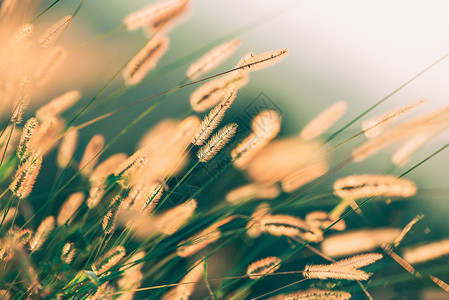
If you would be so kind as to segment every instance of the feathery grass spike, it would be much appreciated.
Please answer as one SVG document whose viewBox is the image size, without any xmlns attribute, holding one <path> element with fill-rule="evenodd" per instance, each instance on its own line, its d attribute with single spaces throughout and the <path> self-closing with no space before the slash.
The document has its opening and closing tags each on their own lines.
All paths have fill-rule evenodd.
<svg viewBox="0 0 449 300">
<path fill-rule="evenodd" d="M 396 122 L 404 117 L 408 114 L 412 112 L 420 106 L 426 102 L 426 100 L 421 100 L 419 101 L 410 103 L 402 107 L 394 109 L 385 113 L 378 117 L 373 118 L 366 121 L 362 123 L 362 129 L 365 135 L 370 138 L 377 136 L 388 126 Z"/>
<path fill-rule="evenodd" d="M 30 118 L 25 124 L 20 138 L 20 142 L 18 147 L 17 150 L 17 154 L 21 161 L 22 161 L 27 158 L 27 154 L 31 154 L 29 152 L 29 147 L 28 149 L 29 142 L 33 136 L 34 132 L 38 130 L 39 124 L 38 120 L 35 118 Z"/>
<path fill-rule="evenodd" d="M 147 43 L 133 58 L 127 65 L 123 72 L 123 76 L 125 80 L 126 85 L 130 86 L 135 85 L 141 82 L 150 70 L 154 69 L 160 59 L 164 54 L 168 48 L 169 42 L 168 38 L 160 34 L 158 34 L 150 39 Z"/>
<path fill-rule="evenodd" d="M 179 205 L 175 207 L 168 210 L 158 217 L 157 227 L 158 231 L 164 234 L 171 235 L 180 229 L 188 220 L 188 219 L 192 217 L 197 206 L 197 203 L 195 199 L 192 199 L 187 202 Z"/>
<path fill-rule="evenodd" d="M 33 237 L 29 242 L 29 248 L 31 252 L 34 252 L 40 250 L 40 249 L 47 239 L 50 234 L 53 230 L 55 226 L 55 219 L 53 216 L 49 216 L 42 221 L 35 233 Z"/>
<path fill-rule="evenodd" d="M 341 268 L 333 264 L 328 265 L 307 265 L 303 272 L 303 276 L 308 279 L 320 279 L 325 280 L 330 278 L 335 279 L 357 280 L 362 281 L 368 280 L 371 275 L 370 273 L 366 273 L 365 271 L 353 268 Z"/>
<path fill-rule="evenodd" d="M 166 1 L 161 1 L 147 6 L 126 16 L 124 20 L 124 24 L 129 31 L 134 31 L 140 28 L 148 26 L 152 27 L 156 29 L 168 22 L 174 17 L 187 8 L 189 0 L 170 0 Z"/>
<path fill-rule="evenodd" d="M 74 243 L 66 243 L 63 248 L 61 252 L 61 256 L 60 257 L 61 261 L 62 261 L 67 264 L 71 264 L 71 263 L 73 260 L 76 253 L 76 250 L 74 246 Z"/>
<path fill-rule="evenodd" d="M 320 229 L 311 227 L 304 221 L 296 217 L 288 215 L 265 215 L 260 221 L 262 231 L 272 235 L 277 236 L 298 237 L 307 241 L 314 242 L 320 242 L 323 238 L 323 234 Z"/>
<path fill-rule="evenodd" d="M 42 163 L 42 157 L 40 157 L 35 160 L 31 158 L 27 159 L 25 162 L 20 165 L 9 188 L 16 196 L 23 199 L 29 196 L 33 188 L 35 182 L 40 170 Z"/>
<path fill-rule="evenodd" d="M 193 268 L 181 279 L 180 284 L 175 287 L 167 292 L 167 293 L 163 295 L 162 300 L 184 299 L 188 300 L 194 290 L 196 284 L 203 276 L 204 272 L 204 268 L 202 263 L 197 262 Z"/>
<path fill-rule="evenodd" d="M 44 121 L 48 120 L 52 117 L 57 116 L 65 111 L 69 108 L 73 106 L 77 101 L 81 99 L 81 92 L 78 90 L 71 90 L 55 98 L 48 103 L 44 105 L 36 111 L 36 116 L 39 120 Z"/>
<path fill-rule="evenodd" d="M 114 267 L 126 254 L 126 249 L 122 246 L 117 246 L 109 251 L 101 257 L 92 265 L 92 269 L 95 275 L 100 275 Z"/>
<path fill-rule="evenodd" d="M 247 84 L 249 80 L 249 76 L 247 74 L 243 74 L 236 72 L 232 72 L 222 76 L 209 81 L 198 87 L 190 96 L 190 103 L 193 110 L 197 112 L 203 112 L 217 104 L 222 98 L 223 100 L 225 94 L 228 89 L 238 89 L 242 87 Z"/>
<path fill-rule="evenodd" d="M 87 145 L 84 153 L 80 161 L 79 169 L 83 175 L 88 176 L 91 174 L 98 160 L 98 154 L 103 148 L 105 141 L 103 135 L 99 134 L 95 134 L 91 139 Z"/>
<path fill-rule="evenodd" d="M 378 228 L 376 229 L 365 229 L 350 231 L 339 233 L 326 237 L 321 244 L 321 249 L 324 254 L 333 257 L 339 257 L 352 255 L 373 250 L 380 247 L 385 244 L 391 244 L 396 238 L 400 234 L 401 230 L 394 228 Z"/>
<path fill-rule="evenodd" d="M 22 80 L 20 86 L 17 99 L 16 99 L 13 111 L 12 112 L 11 118 L 10 120 L 12 123 L 19 124 L 22 122 L 22 119 L 24 111 L 28 106 L 29 104 L 31 80 L 28 76 L 25 76 Z"/>
<path fill-rule="evenodd" d="M 257 261 L 250 264 L 247 269 L 247 275 L 252 279 L 257 279 L 263 276 L 273 273 L 278 269 L 280 268 L 281 259 L 273 256 L 274 257 L 268 257 Z"/>
<path fill-rule="evenodd" d="M 18 42 L 27 38 L 30 37 L 33 32 L 34 28 L 33 24 L 29 24 L 29 23 L 21 26 L 21 27 L 15 35 L 14 39 L 15 39 L 16 42 Z"/>
<path fill-rule="evenodd" d="M 368 254 L 363 254 L 340 260 L 332 264 L 332 265 L 337 266 L 341 268 L 355 268 L 357 269 L 371 264 L 381 259 L 382 259 L 383 255 L 378 253 L 366 253 Z"/>
<path fill-rule="evenodd" d="M 449 239 L 446 239 L 438 241 L 429 243 L 420 246 L 409 248 L 404 249 L 403 256 L 404 260 L 411 264 L 416 264 L 421 263 L 435 259 L 444 256 L 449 255 Z"/>
<path fill-rule="evenodd" d="M 340 119 L 342 115 L 346 112 L 347 108 L 347 103 L 343 101 L 339 101 L 322 112 L 305 126 L 301 132 L 300 137 L 304 139 L 311 139 L 316 137 L 320 135 L 330 128 L 334 123 Z"/>
<path fill-rule="evenodd" d="M 191 80 L 195 80 L 212 70 L 218 66 L 230 57 L 241 44 L 241 39 L 236 39 L 231 41 L 223 43 L 217 46 L 208 52 L 189 67 L 186 73 Z"/>
<path fill-rule="evenodd" d="M 59 167 L 63 169 L 64 168 L 69 164 L 72 159 L 74 154 L 75 154 L 76 149 L 79 135 L 77 130 L 74 128 L 69 128 L 66 132 L 63 137 L 57 153 L 57 157 L 56 160 Z"/>
<path fill-rule="evenodd" d="M 364 175 L 353 175 L 339 179 L 334 184 L 334 194 L 343 199 L 358 199 L 375 196 L 396 197 L 410 197 L 416 194 L 417 188 L 413 182 L 407 179 L 401 178 L 391 175 L 362 174 Z"/>
<path fill-rule="evenodd" d="M 329 290 L 310 289 L 308 290 L 301 291 L 294 293 L 290 294 L 283 298 L 285 300 L 346 300 L 351 298 L 351 294 L 343 291 Z"/>
<path fill-rule="evenodd" d="M 74 218 L 75 214 L 83 203 L 85 199 L 84 193 L 82 192 L 78 192 L 71 194 L 67 199 L 62 205 L 57 216 L 57 222 L 58 226 L 62 226 L 67 223 L 70 224 Z"/>
<path fill-rule="evenodd" d="M 54 24 L 40 37 L 39 42 L 43 47 L 47 47 L 58 39 L 65 29 L 70 23 L 73 19 L 71 15 L 67 15 L 69 16 L 64 17 Z"/>
<path fill-rule="evenodd" d="M 234 166 L 240 169 L 245 169 L 251 159 L 275 137 L 279 133 L 281 120 L 279 114 L 273 110 L 265 110 L 261 112 L 253 119 L 252 124 L 253 132 L 232 150 L 231 155 L 234 160 L 233 162 Z"/>
<path fill-rule="evenodd" d="M 240 68 L 239 71 L 242 72 L 251 72 L 267 68 L 276 64 L 282 61 L 288 54 L 288 49 L 284 48 L 279 50 L 274 50 L 264 53 L 256 55 L 254 53 L 250 53 L 246 55 L 240 60 L 236 66 L 236 68 Z"/>
<path fill-rule="evenodd" d="M 209 245 L 217 241 L 221 237 L 222 233 L 219 228 L 234 219 L 234 217 L 230 216 L 219 221 L 211 225 L 189 239 L 185 241 L 180 242 L 178 245 L 177 252 L 178 256 L 183 257 L 189 257 L 195 254 Z"/>
<path fill-rule="evenodd" d="M 223 148 L 235 134 L 237 129 L 237 124 L 232 123 L 227 125 L 221 129 L 199 150 L 197 154 L 199 161 L 204 163 L 212 159 L 217 153 L 223 149 Z"/>
<path fill-rule="evenodd" d="M 210 112 L 204 119 L 201 123 L 200 127 L 195 136 L 192 143 L 196 145 L 200 145 L 204 144 L 211 134 L 219 124 L 222 120 L 227 109 L 231 106 L 235 99 L 237 90 L 235 89 L 231 89 L 224 91 L 223 98 L 220 103 L 216 105 L 216 107 L 212 110 Z"/>
<path fill-rule="evenodd" d="M 120 195 L 116 195 L 111 201 L 108 212 L 107 213 L 104 217 L 103 220 L 102 227 L 105 234 L 112 234 L 114 231 L 116 227 L 117 223 L 117 218 L 121 208 L 123 200 L 123 197 Z"/>
</svg>

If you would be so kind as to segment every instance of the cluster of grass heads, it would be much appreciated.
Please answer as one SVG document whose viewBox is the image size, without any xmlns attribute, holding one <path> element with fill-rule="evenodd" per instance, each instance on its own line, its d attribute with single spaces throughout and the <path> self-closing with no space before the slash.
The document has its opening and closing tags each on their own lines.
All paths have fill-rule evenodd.
<svg viewBox="0 0 449 300">
<path fill-rule="evenodd" d="M 71 26 L 84 1 L 68 17 L 58 16 L 59 21 L 39 35 L 34 33 L 43 14 L 52 14 L 52 9 L 60 0 L 55 1 L 33 19 L 28 19 L 32 10 L 16 0 L 4 0 L 0 12 L 1 69 L 0 88 L 3 105 L 11 113 L 2 118 L 0 177 L 1 194 L 0 229 L 0 294 L 3 299 L 267 299 L 327 299 L 370 298 L 387 290 L 394 295 L 395 289 L 403 284 L 420 284 L 420 288 L 434 287 L 449 293 L 449 286 L 445 283 L 448 265 L 439 263 L 449 252 L 448 240 L 430 240 L 423 235 L 423 215 L 403 217 L 401 201 L 420 201 L 419 187 L 406 176 L 449 146 L 445 145 L 414 165 L 406 164 L 417 150 L 449 127 L 449 108 L 445 107 L 401 121 L 424 102 L 415 102 L 369 120 L 363 120 L 366 115 L 448 56 L 443 57 L 340 128 L 334 125 L 345 113 L 348 104 L 339 102 L 325 110 L 295 136 L 278 136 L 282 122 L 280 113 L 274 108 L 252 105 L 253 117 L 248 121 L 236 115 L 232 122 L 222 125 L 227 109 L 239 99 L 238 90 L 248 83 L 250 73 L 282 62 L 289 50 L 283 49 L 246 55 L 231 69 L 208 75 L 241 44 L 234 32 L 230 37 L 235 39 L 219 45 L 203 55 L 187 54 L 184 61 L 173 62 L 178 66 L 189 63 L 185 78 L 178 85 L 86 121 L 82 118 L 103 104 L 116 103 L 152 72 L 171 70 L 157 65 L 167 48 L 171 29 L 179 25 L 190 7 L 189 0 L 161 1 L 130 15 L 114 30 L 85 43 L 83 47 L 123 30 L 145 30 L 149 38 L 93 97 L 85 98 L 78 89 L 70 91 L 37 108 L 28 108 L 34 92 L 58 81 L 47 81 L 60 59 L 71 58 L 60 39 Z M 155 109 L 179 90 L 190 86 L 197 88 L 190 96 L 191 109 L 178 116 L 169 115 L 144 135 L 131 155 L 120 153 L 104 156 L 105 151 L 122 138 L 146 116 L 157 113 Z M 339 176 L 340 169 L 363 160 L 393 144 L 401 145 L 393 157 L 393 165 L 380 175 L 364 169 L 351 176 Z M 102 120 L 120 118 L 120 113 L 138 105 L 145 108 L 110 140 L 91 130 L 87 145 L 81 146 L 77 139 Z M 360 120 L 365 121 L 356 134 L 342 138 Z M 350 153 L 337 151 L 354 141 L 359 143 Z M 106 96 L 113 82 L 120 82 L 120 86 Z M 76 111 L 69 109 L 76 104 L 82 106 Z"/>
</svg>

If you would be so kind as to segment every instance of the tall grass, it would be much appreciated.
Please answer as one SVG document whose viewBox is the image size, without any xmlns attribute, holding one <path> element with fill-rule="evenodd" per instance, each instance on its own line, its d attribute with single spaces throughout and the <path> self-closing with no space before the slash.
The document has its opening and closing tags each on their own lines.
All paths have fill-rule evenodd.
<svg viewBox="0 0 449 300">
<path fill-rule="evenodd" d="M 52 12 L 58 0 L 39 13 L 15 0 L 1 2 L 0 20 L 1 66 L 0 89 L 4 110 L 1 125 L 0 287 L 2 299 L 263 299 L 331 299 L 368 298 L 399 290 L 404 283 L 448 292 L 448 264 L 439 264 L 449 253 L 448 240 L 429 239 L 423 227 L 426 221 L 421 214 L 396 220 L 404 211 L 406 201 L 421 201 L 420 184 L 409 179 L 408 175 L 449 146 L 444 145 L 413 165 L 410 161 L 418 150 L 449 128 L 449 107 L 408 116 L 423 100 L 366 120 L 366 115 L 448 56 L 444 56 L 340 128 L 335 125 L 344 115 L 350 104 L 338 102 L 310 120 L 307 126 L 291 136 L 280 135 L 283 117 L 276 108 L 260 107 L 256 101 L 251 104 L 252 118 L 247 120 L 228 110 L 235 101 L 240 101 L 239 90 L 250 83 L 250 73 L 282 63 L 289 51 L 276 44 L 264 53 L 249 53 L 237 61 L 233 69 L 218 70 L 222 61 L 235 59 L 234 52 L 240 45 L 239 33 L 261 23 L 257 21 L 227 36 L 228 40 L 215 42 L 162 67 L 158 63 L 169 47 L 170 30 L 181 25 L 191 7 L 188 0 L 160 1 L 129 15 L 112 31 L 82 43 L 83 48 L 123 31 L 145 30 L 148 38 L 120 68 L 90 97 L 82 96 L 82 91 L 75 88 L 44 104 L 33 104 L 34 94 L 60 82 L 52 75 L 60 60 L 69 59 L 75 49 L 66 49 L 62 37 L 76 22 L 76 16 L 85 4 L 82 0 L 70 16 L 56 16 L 54 25 L 42 28 L 41 17 Z M 138 85 L 181 67 L 185 68 L 186 76 L 179 84 L 123 106 L 114 107 Z M 188 87 L 196 88 L 190 96 L 191 108 L 179 115 L 169 115 L 150 129 L 140 122 L 147 116 L 157 115 L 159 106 L 174 97 L 174 93 Z M 381 174 L 363 168 L 349 176 L 339 172 L 355 162 L 367 160 L 388 146 L 396 149 L 391 166 Z M 122 113 L 138 106 L 142 108 L 131 122 L 108 138 L 97 132 L 95 126 L 104 120 L 120 119 Z M 136 143 L 134 153 L 109 153 L 113 145 L 119 143 L 138 124 L 147 132 Z M 351 151 L 339 151 L 351 142 L 355 143 Z M 342 137 L 350 128 L 358 131 L 347 138 Z M 99 113 L 105 105 L 108 112 Z"/>
</svg>

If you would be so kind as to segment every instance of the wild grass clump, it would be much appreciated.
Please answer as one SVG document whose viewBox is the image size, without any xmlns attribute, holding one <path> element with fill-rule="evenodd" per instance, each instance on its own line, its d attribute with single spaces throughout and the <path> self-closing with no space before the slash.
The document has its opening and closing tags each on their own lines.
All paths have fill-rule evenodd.
<svg viewBox="0 0 449 300">
<path fill-rule="evenodd" d="M 124 97 L 158 67 L 169 47 L 170 31 L 180 24 L 192 8 L 189 0 L 162 0 L 124 17 L 124 23 L 109 33 L 91 41 L 84 46 L 121 31 L 144 30 L 149 37 L 121 69 L 91 97 L 82 96 L 82 87 L 76 87 L 43 104 L 33 103 L 35 94 L 58 82 L 51 78 L 64 59 L 70 59 L 73 49 L 66 48 L 62 39 L 67 30 L 76 25 L 76 15 L 84 4 L 82 0 L 72 15 L 55 17 L 56 22 L 47 29 L 42 27 L 40 16 L 51 13 L 58 0 L 32 19 L 33 11 L 16 0 L 5 0 L 0 5 L 0 95 L 4 111 L 0 130 L 0 185 L 1 189 L 0 232 L 0 286 L 3 299 L 262 299 L 348 299 L 355 295 L 369 298 L 381 288 L 395 289 L 398 284 L 416 280 L 449 292 L 443 273 L 449 268 L 425 263 L 449 255 L 448 239 L 427 241 L 421 230 L 412 231 L 423 215 L 408 219 L 404 224 L 386 219 L 371 223 L 372 211 L 381 208 L 387 210 L 391 201 L 420 200 L 419 185 L 406 176 L 449 145 L 444 146 L 409 168 L 403 168 L 418 149 L 449 127 L 449 106 L 400 121 L 425 101 L 419 101 L 364 121 L 357 133 L 346 139 L 340 135 L 389 97 L 384 98 L 339 129 L 335 126 L 351 105 L 341 101 L 326 109 L 295 135 L 281 135 L 282 115 L 274 109 L 260 107 L 249 122 L 238 118 L 228 123 L 231 105 L 239 99 L 238 91 L 250 82 L 249 74 L 282 63 L 289 50 L 284 48 L 259 54 L 249 53 L 237 60 L 234 68 L 209 75 L 226 60 L 230 60 L 242 41 L 237 37 L 216 45 L 195 61 L 184 61 L 185 79 L 178 85 L 123 106 L 87 120 L 81 120 L 101 103 L 107 105 Z M 170 115 L 145 132 L 130 155 L 123 153 L 104 154 L 117 142 L 142 120 L 176 92 L 194 85 L 190 98 L 176 100 L 190 103 L 191 108 L 181 115 Z M 341 175 L 338 171 L 352 163 L 365 160 L 393 143 L 401 145 L 393 157 L 392 167 L 382 173 L 361 169 L 357 174 Z M 107 118 L 120 118 L 120 113 L 136 105 L 147 106 L 111 139 L 96 131 L 96 124 Z M 337 149 L 352 141 L 360 142 L 352 151 L 336 155 Z M 403 246 L 410 234 L 425 245 Z M 108 96 L 104 91 L 115 88 Z M 43 35 L 34 35 L 38 28 Z"/>
</svg>

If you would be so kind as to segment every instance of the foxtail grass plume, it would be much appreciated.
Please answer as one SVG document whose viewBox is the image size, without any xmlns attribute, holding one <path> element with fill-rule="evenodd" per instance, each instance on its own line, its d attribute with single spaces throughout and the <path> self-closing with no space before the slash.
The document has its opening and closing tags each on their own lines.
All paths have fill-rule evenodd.
<svg viewBox="0 0 449 300">
<path fill-rule="evenodd" d="M 322 161 L 301 167 L 289 174 L 284 177 L 280 180 L 283 190 L 288 193 L 292 192 L 297 189 L 310 182 L 324 175 L 328 171 L 329 167 L 327 161 L 323 160 Z"/>
<path fill-rule="evenodd" d="M 150 182 L 163 182 L 168 178 L 176 175 L 183 170 L 189 160 L 189 154 L 187 150 L 190 145 L 192 140 L 199 128 L 201 121 L 197 116 L 190 116 L 168 127 L 166 131 L 151 138 L 144 138 L 148 140 L 143 146 L 148 152 L 148 160 L 140 174 L 136 180 L 135 184 L 144 184 Z"/>
<path fill-rule="evenodd" d="M 23 25 L 22 25 L 20 29 L 17 32 L 14 37 L 15 41 L 18 42 L 23 40 L 31 36 L 34 30 L 34 28 L 33 24 L 28 23 Z"/>
<path fill-rule="evenodd" d="M 47 47 L 58 39 L 66 28 L 72 21 L 72 17 L 73 16 L 69 15 L 64 17 L 54 24 L 39 38 L 39 42 L 43 47 Z"/>
<path fill-rule="evenodd" d="M 418 100 L 420 101 L 410 103 L 402 107 L 394 109 L 385 113 L 378 117 L 373 118 L 363 122 L 362 129 L 365 135 L 370 138 L 377 136 L 388 126 L 398 121 L 403 118 L 407 115 L 412 112 L 426 102 L 426 100 Z"/>
<path fill-rule="evenodd" d="M 225 126 L 221 129 L 202 147 L 200 149 L 197 154 L 199 161 L 203 163 L 207 162 L 213 158 L 218 152 L 222 150 L 225 146 L 235 134 L 237 129 L 237 124 L 232 123 Z"/>
<path fill-rule="evenodd" d="M 302 291 L 296 292 L 288 295 L 283 298 L 285 300 L 346 300 L 351 298 L 351 294 L 347 292 L 334 290 L 309 289 Z"/>
<path fill-rule="evenodd" d="M 173 134 L 175 134 L 177 125 L 179 124 L 179 120 L 167 118 L 162 120 L 155 125 L 144 134 L 137 145 L 137 149 L 145 148 L 150 153 L 154 152 L 158 150 L 169 142 Z"/>
<path fill-rule="evenodd" d="M 117 225 L 117 219 L 121 209 L 123 201 L 123 197 L 120 195 L 116 195 L 111 201 L 107 214 L 103 217 L 102 227 L 105 234 L 112 234 L 114 231 Z"/>
<path fill-rule="evenodd" d="M 110 174 L 111 175 L 115 173 L 113 172 L 126 161 L 129 157 L 124 153 L 117 153 L 112 155 L 97 165 L 89 177 L 91 185 L 102 184 Z"/>
<path fill-rule="evenodd" d="M 348 267 L 348 268 L 338 266 L 337 263 L 326 265 L 307 265 L 303 272 L 303 276 L 308 279 L 319 279 L 323 280 L 330 279 L 337 279 L 356 280 L 361 281 L 368 280 L 372 274 L 356 268 L 352 268 Z"/>
<path fill-rule="evenodd" d="M 236 188 L 227 193 L 225 197 L 226 201 L 230 203 L 242 203 L 249 200 L 256 199 L 274 199 L 279 196 L 281 191 L 277 185 L 262 185 L 255 183 L 244 185 Z"/>
<path fill-rule="evenodd" d="M 123 209 L 130 208 L 136 211 L 143 212 L 147 214 L 151 213 L 155 208 L 159 201 L 162 196 L 164 189 L 161 183 L 149 183 L 147 184 L 138 184 L 133 186 L 129 192 L 125 200 L 124 198 Z"/>
<path fill-rule="evenodd" d="M 148 73 L 151 70 L 156 67 L 157 64 L 160 59 L 165 53 L 168 48 L 169 44 L 168 38 L 160 34 L 152 37 L 147 43 L 133 58 L 127 65 L 123 72 L 123 76 L 127 86 L 135 85 L 141 82 Z"/>
<path fill-rule="evenodd" d="M 22 229 L 14 234 L 14 238 L 17 242 L 18 244 L 23 245 L 24 245 L 29 242 L 32 236 L 33 232 L 29 229 Z"/>
<path fill-rule="evenodd" d="M 250 53 L 246 55 L 240 60 L 236 66 L 236 68 L 239 68 L 239 72 L 251 72 L 256 71 L 267 68 L 276 64 L 280 62 L 285 59 L 288 54 L 288 49 L 284 48 L 285 49 L 273 50 L 265 53 L 259 54 Z"/>
<path fill-rule="evenodd" d="M 145 256 L 145 252 L 141 251 L 133 255 L 127 260 L 125 264 L 132 264 L 132 267 L 121 267 L 125 270 L 122 276 L 117 282 L 118 287 L 122 290 L 127 291 L 127 292 L 120 295 L 117 299 L 120 300 L 130 300 L 134 298 L 135 292 L 128 291 L 139 288 L 144 277 L 144 275 L 141 270 L 143 266 L 143 262 L 139 263 Z"/>
<path fill-rule="evenodd" d="M 100 202 L 105 192 L 105 185 L 102 183 L 96 183 L 92 185 L 90 189 L 88 199 L 87 197 L 86 203 L 89 209 L 91 209 L 97 206 Z"/>
<path fill-rule="evenodd" d="M 248 266 L 246 274 L 252 279 L 257 279 L 263 276 L 274 273 L 276 270 L 280 268 L 281 259 L 277 257 L 271 256 L 273 257 L 267 257 L 265 258 L 252 263 Z"/>
<path fill-rule="evenodd" d="M 147 6 L 137 11 L 132 13 L 125 17 L 124 23 L 126 27 L 129 31 L 134 31 L 140 28 L 150 27 L 156 30 L 163 26 L 188 8 L 187 6 L 190 0 L 169 0 L 167 1 L 161 1 Z"/>
<path fill-rule="evenodd" d="M 300 137 L 304 139 L 310 139 L 315 138 L 327 131 L 334 123 L 340 119 L 342 115 L 346 112 L 347 108 L 347 103 L 343 101 L 339 101 L 322 112 L 305 126 L 301 132 Z"/>
<path fill-rule="evenodd" d="M 252 124 L 260 123 L 254 120 L 258 120 L 265 119 L 264 115 L 265 116 L 270 115 L 270 118 L 264 124 L 264 130 L 261 130 L 256 133 L 254 132 L 252 133 L 246 138 L 241 142 L 232 150 L 231 155 L 233 159 L 233 163 L 235 167 L 241 169 L 245 169 L 248 165 L 252 158 L 272 140 L 278 133 L 280 129 L 280 116 L 276 111 L 272 110 L 266 110 L 259 113 L 253 120 Z"/>
<path fill-rule="evenodd" d="M 69 164 L 72 159 L 77 147 L 79 133 L 77 132 L 79 131 L 74 128 L 69 128 L 64 135 L 60 144 L 56 160 L 59 167 L 63 169 L 64 168 L 69 165 Z"/>
<path fill-rule="evenodd" d="M 158 217 L 156 226 L 158 231 L 164 234 L 171 235 L 173 234 L 184 225 L 193 214 L 197 206 L 197 203 L 195 199 L 192 199 L 187 202 L 179 205 L 175 207 L 168 210 Z"/>
<path fill-rule="evenodd" d="M 281 126 L 281 117 L 277 111 L 268 109 L 269 110 L 264 110 L 259 113 L 252 119 L 251 124 L 251 128 L 254 134 L 259 135 L 263 135 L 270 131 L 274 136 L 274 132 L 279 131 Z"/>
<path fill-rule="evenodd" d="M 38 120 L 35 118 L 30 118 L 24 125 L 20 139 L 19 145 L 17 149 L 17 155 L 20 159 L 22 161 L 28 157 L 30 155 L 29 144 L 30 141 L 33 136 L 34 132 L 38 130 L 39 124 Z"/>
<path fill-rule="evenodd" d="M 199 233 L 190 238 L 189 240 L 180 242 L 178 245 L 177 252 L 178 256 L 183 257 L 189 257 L 195 254 L 209 245 L 215 242 L 220 238 L 222 233 L 219 228 L 233 220 L 234 219 L 233 215 L 215 223 L 203 230 Z"/>
<path fill-rule="evenodd" d="M 55 98 L 48 103 L 43 106 L 36 111 L 36 116 L 39 120 L 44 121 L 59 115 L 74 105 L 78 101 L 81 99 L 81 92 L 78 90 L 71 90 Z"/>
<path fill-rule="evenodd" d="M 323 240 L 323 234 L 321 230 L 310 226 L 304 221 L 299 218 L 293 216 L 287 215 L 265 215 L 260 221 L 262 232 L 277 236 L 297 237 L 310 242 L 319 242 Z"/>
<path fill-rule="evenodd" d="M 223 43 L 217 46 L 208 52 L 190 66 L 185 74 L 192 80 L 197 79 L 217 67 L 229 58 L 241 44 L 241 39 L 234 39 L 234 40 Z"/>
<path fill-rule="evenodd" d="M 78 192 L 71 194 L 67 199 L 62 205 L 57 216 L 57 225 L 62 227 L 65 223 L 70 224 L 75 216 L 76 213 L 85 200 L 85 197 L 83 192 Z"/>
<path fill-rule="evenodd" d="M 48 237 L 53 230 L 55 226 L 55 219 L 53 216 L 49 216 L 42 221 L 31 240 L 29 242 L 29 248 L 31 252 L 34 252 L 39 250 L 46 241 Z"/>
<path fill-rule="evenodd" d="M 101 257 L 92 265 L 92 269 L 95 274 L 98 275 L 102 274 L 109 270 L 119 263 L 122 258 L 126 255 L 126 249 L 122 246 L 117 246 L 109 251 Z"/>
<path fill-rule="evenodd" d="M 134 153 L 134 154 L 117 166 L 114 171 L 114 175 L 120 178 L 120 183 L 124 186 L 128 186 L 134 176 L 138 175 L 144 166 L 147 160 L 147 156 L 146 149 L 140 149 Z"/>
<path fill-rule="evenodd" d="M 197 262 L 193 268 L 181 279 L 180 284 L 173 288 L 165 294 L 164 294 L 162 298 L 163 300 L 184 299 L 189 299 L 194 290 L 196 283 L 203 277 L 204 271 L 204 267 L 201 262 Z"/>
<path fill-rule="evenodd" d="M 392 162 L 398 166 L 402 166 L 409 161 L 412 156 L 416 151 L 427 143 L 431 139 L 432 139 L 435 133 L 427 130 L 421 132 L 417 132 L 415 136 L 412 137 L 407 141 L 399 148 L 397 150 L 392 156 Z"/>
<path fill-rule="evenodd" d="M 271 183 L 284 180 L 284 182 L 292 184 L 291 188 L 294 188 L 296 184 L 301 184 L 301 179 L 293 180 L 304 171 L 309 173 L 310 178 L 303 177 L 303 179 L 313 180 L 318 175 L 313 173 L 323 174 L 327 170 L 328 160 L 326 155 L 317 156 L 317 152 L 322 149 L 322 144 L 315 140 L 302 140 L 296 137 L 278 139 L 272 141 L 262 149 L 256 153 L 252 159 L 248 162 L 247 168 L 247 172 L 250 178 L 259 183 Z M 314 172 L 308 170 L 315 168 Z"/>
<path fill-rule="evenodd" d="M 227 90 L 237 90 L 247 84 L 249 80 L 249 76 L 246 74 L 241 74 L 237 72 L 232 72 L 218 78 L 211 80 L 198 87 L 190 96 L 190 103 L 193 110 L 197 112 L 203 112 L 217 104 L 220 100 L 224 98 Z"/>
<path fill-rule="evenodd" d="M 252 214 L 248 223 L 246 227 L 246 233 L 249 237 L 254 238 L 256 238 L 260 236 L 263 232 L 263 230 L 261 222 L 265 216 L 269 215 L 270 211 L 270 206 L 266 203 L 260 203 L 256 208 Z"/>
<path fill-rule="evenodd" d="M 58 145 L 55 142 L 64 128 L 65 124 L 63 120 L 57 117 L 53 117 L 43 122 L 42 122 L 33 135 L 29 143 L 29 148 L 31 153 L 42 156 L 45 156 Z"/>
<path fill-rule="evenodd" d="M 66 264 L 71 264 L 75 256 L 76 252 L 76 248 L 74 247 L 74 243 L 66 243 L 62 249 L 60 259 Z"/>
<path fill-rule="evenodd" d="M 28 76 L 23 77 L 23 78 L 19 88 L 19 91 L 16 99 L 15 102 L 10 121 L 13 123 L 18 124 L 22 123 L 24 110 L 28 107 L 30 98 L 30 87 L 32 83 L 31 80 Z"/>
<path fill-rule="evenodd" d="M 110 299 L 112 296 L 116 291 L 115 287 L 106 282 L 100 286 L 98 286 L 96 292 L 90 297 L 86 298 L 87 300 L 106 299 Z"/>
<path fill-rule="evenodd" d="M 80 161 L 79 168 L 80 171 L 83 175 L 88 176 L 91 174 L 95 166 L 98 161 L 99 157 L 98 157 L 100 152 L 103 148 L 105 142 L 104 137 L 100 134 L 95 134 L 91 139 L 87 145 L 85 149 L 84 153 Z"/>
<path fill-rule="evenodd" d="M 378 136 L 372 138 L 367 141 L 358 147 L 352 150 L 352 156 L 354 161 L 357 162 L 363 161 L 377 153 L 393 143 L 415 136 L 417 132 L 427 131 L 431 135 L 436 132 L 441 133 L 449 128 L 449 106 L 440 108 L 416 117 L 397 125 L 388 128 Z"/>
<path fill-rule="evenodd" d="M 390 175 L 362 174 L 364 175 L 353 175 L 339 179 L 334 184 L 334 194 L 343 199 L 358 199 L 377 196 L 394 197 L 410 197 L 416 194 L 417 188 L 415 184 L 410 180 Z"/>
<path fill-rule="evenodd" d="M 336 266 L 340 268 L 355 268 L 357 269 L 371 264 L 383 258 L 383 255 L 378 253 L 366 253 L 368 254 L 363 254 L 340 260 L 331 265 Z"/>
<path fill-rule="evenodd" d="M 305 218 L 306 223 L 313 227 L 321 228 L 322 229 L 326 229 L 333 224 L 333 225 L 330 229 L 336 230 L 338 231 L 342 231 L 346 229 L 346 224 L 344 219 L 339 220 L 337 223 L 335 223 L 338 219 L 338 217 L 333 216 L 326 212 L 322 211 L 314 211 L 309 213 L 308 213 Z"/>
<path fill-rule="evenodd" d="M 12 182 L 9 187 L 12 192 L 18 197 L 24 199 L 22 198 L 27 198 L 30 194 L 33 188 L 35 182 L 40 170 L 42 163 L 42 158 L 40 157 L 36 159 L 30 158 L 20 165 L 16 173 Z"/>
<path fill-rule="evenodd" d="M 444 256 L 449 255 L 449 239 L 446 239 L 438 241 L 429 243 L 417 247 L 409 248 L 404 249 L 403 256 L 404 260 L 411 264 L 416 264 L 421 263 L 435 259 Z"/>
<path fill-rule="evenodd" d="M 211 134 L 217 127 L 222 120 L 227 109 L 231 106 L 235 99 L 237 90 L 235 89 L 229 89 L 224 92 L 223 97 L 219 104 L 212 110 L 210 112 L 204 119 L 201 123 L 200 127 L 193 140 L 192 143 L 196 145 L 200 145 L 204 144 Z"/>
<path fill-rule="evenodd" d="M 374 250 L 375 249 L 380 247 L 385 244 L 391 244 L 396 238 L 402 230 L 393 228 L 380 228 L 378 229 L 366 229 L 343 232 L 326 237 L 321 244 L 321 249 L 324 254 L 333 257 L 339 257 L 351 255 Z"/>
</svg>

